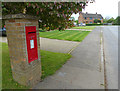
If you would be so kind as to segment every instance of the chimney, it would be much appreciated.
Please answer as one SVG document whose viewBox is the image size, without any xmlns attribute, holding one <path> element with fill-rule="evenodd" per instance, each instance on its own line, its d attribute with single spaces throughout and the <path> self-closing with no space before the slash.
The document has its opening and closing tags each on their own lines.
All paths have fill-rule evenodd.
<svg viewBox="0 0 120 91">
<path fill-rule="evenodd" d="M 85 13 L 88 14 L 88 12 Z"/>
<path fill-rule="evenodd" d="M 97 15 L 97 12 L 96 13 Z"/>
</svg>

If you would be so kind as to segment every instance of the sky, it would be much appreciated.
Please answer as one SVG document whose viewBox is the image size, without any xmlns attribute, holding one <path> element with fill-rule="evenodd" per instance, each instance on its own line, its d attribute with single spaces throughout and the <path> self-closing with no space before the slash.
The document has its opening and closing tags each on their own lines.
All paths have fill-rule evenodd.
<svg viewBox="0 0 120 91">
<path fill-rule="evenodd" d="M 88 6 L 84 7 L 86 8 L 81 11 L 85 13 L 86 13 L 86 12 L 95 14 L 97 11 L 97 13 L 102 15 L 104 18 L 109 17 L 110 18 L 111 17 L 116 18 L 118 15 L 118 3 L 120 0 L 95 0 L 95 2 L 93 3 L 88 3 Z M 79 15 L 80 14 L 74 14 L 71 16 L 76 18 L 74 19 L 77 20 Z"/>
</svg>

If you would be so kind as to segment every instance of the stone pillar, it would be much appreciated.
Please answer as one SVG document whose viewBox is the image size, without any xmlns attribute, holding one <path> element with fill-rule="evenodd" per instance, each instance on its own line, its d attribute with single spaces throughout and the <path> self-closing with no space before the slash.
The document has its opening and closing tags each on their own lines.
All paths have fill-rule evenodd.
<svg viewBox="0 0 120 91">
<path fill-rule="evenodd" d="M 10 56 L 11 66 L 12 71 L 13 79 L 19 83 L 26 86 L 33 86 L 39 82 L 40 82 L 41 78 L 41 66 L 40 51 L 40 47 L 39 34 L 38 23 L 38 19 L 36 17 L 28 15 L 20 14 L 17 14 L 13 15 L 8 15 L 2 18 L 5 19 L 6 28 L 7 32 L 7 36 L 9 51 Z M 28 61 L 28 54 L 26 38 L 26 31 L 25 26 L 36 26 L 37 43 L 37 47 L 38 59 L 35 60 L 30 63 Z"/>
</svg>

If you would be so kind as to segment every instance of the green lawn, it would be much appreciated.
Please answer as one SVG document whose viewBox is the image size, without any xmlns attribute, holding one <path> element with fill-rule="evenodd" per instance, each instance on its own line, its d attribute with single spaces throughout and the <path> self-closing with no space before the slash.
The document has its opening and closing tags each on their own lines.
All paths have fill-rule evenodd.
<svg viewBox="0 0 120 91">
<path fill-rule="evenodd" d="M 71 29 L 81 29 L 92 30 L 96 27 L 92 26 L 81 26 L 79 27 L 74 27 Z"/>
<path fill-rule="evenodd" d="M 89 31 L 83 31 L 73 30 L 69 30 L 61 31 L 55 30 L 55 31 L 41 32 L 40 33 L 40 37 L 48 38 L 53 39 L 65 40 L 72 41 L 76 41 L 80 42 L 91 32 Z"/>
<path fill-rule="evenodd" d="M 41 55 L 42 71 L 42 79 L 43 79 L 48 76 L 54 74 L 61 66 L 62 68 L 62 66 L 71 56 L 70 54 L 60 53 L 56 53 L 47 51 L 41 50 Z M 29 88 L 30 87 L 26 87 L 19 84 L 13 80 L 12 75 L 10 63 L 10 59 L 9 55 L 8 46 L 6 43 L 2 43 L 2 88 L 17 89 Z"/>
</svg>

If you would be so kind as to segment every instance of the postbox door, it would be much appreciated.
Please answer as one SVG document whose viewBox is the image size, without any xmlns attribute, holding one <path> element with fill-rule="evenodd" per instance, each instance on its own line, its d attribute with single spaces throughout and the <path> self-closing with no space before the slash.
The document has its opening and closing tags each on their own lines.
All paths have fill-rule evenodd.
<svg viewBox="0 0 120 91">
<path fill-rule="evenodd" d="M 37 40 L 36 31 L 36 27 L 34 26 L 27 26 L 26 29 L 26 35 L 27 47 L 28 57 L 28 61 L 29 63 L 33 61 L 38 59 L 37 45 Z"/>
</svg>

